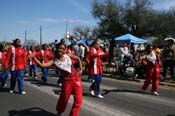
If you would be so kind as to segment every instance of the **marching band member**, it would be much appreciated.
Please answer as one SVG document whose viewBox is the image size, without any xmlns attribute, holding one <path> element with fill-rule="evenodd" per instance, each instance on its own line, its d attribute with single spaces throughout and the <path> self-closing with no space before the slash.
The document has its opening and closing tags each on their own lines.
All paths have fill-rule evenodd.
<svg viewBox="0 0 175 116">
<path fill-rule="evenodd" d="M 154 50 L 153 52 L 153 49 L 151 45 L 148 45 L 146 48 L 146 56 L 145 61 L 146 61 L 145 63 L 147 67 L 146 70 L 146 79 L 143 86 L 142 87 L 142 92 L 146 90 L 151 82 L 152 80 L 152 91 L 151 89 L 152 94 L 157 96 L 159 95 L 157 91 L 158 90 L 158 86 L 160 73 L 160 59 L 158 55 L 157 56 Z"/>
<path fill-rule="evenodd" d="M 89 62 L 90 67 L 89 71 L 90 75 L 93 75 L 93 77 L 95 80 L 90 87 L 91 95 L 95 96 L 95 95 L 99 98 L 104 98 L 100 93 L 100 85 L 102 78 L 102 58 L 106 58 L 108 57 L 107 53 L 105 53 L 102 49 L 101 47 L 100 49 L 100 43 L 98 39 L 96 39 L 92 44 L 92 48 L 91 46 L 89 54 L 90 60 L 90 64 Z"/>
<path fill-rule="evenodd" d="M 20 43 L 21 43 L 20 39 L 15 39 L 14 41 L 14 45 L 10 47 L 9 51 L 8 49 L 7 58 L 6 67 L 10 66 L 11 64 L 11 74 L 10 89 L 10 93 L 14 93 L 15 86 L 16 84 L 16 80 L 18 80 L 18 89 L 21 94 L 26 94 L 26 92 L 24 90 L 24 74 L 25 64 L 24 64 L 26 59 L 24 50 L 21 46 Z"/>
<path fill-rule="evenodd" d="M 52 59 L 53 57 L 53 56 L 51 52 L 48 48 L 48 45 L 47 44 L 43 44 L 42 47 L 42 48 L 39 52 L 37 56 L 38 56 L 38 60 L 39 58 L 42 63 L 46 63 Z M 43 75 L 42 78 L 41 78 L 44 83 L 46 83 L 48 79 L 48 74 L 49 68 L 47 67 L 43 67 L 42 70 Z"/>
<path fill-rule="evenodd" d="M 63 80 L 62 85 L 60 97 L 57 104 L 56 108 L 58 115 L 59 116 L 64 112 L 68 102 L 69 98 L 71 94 L 71 92 L 74 96 L 74 101 L 73 106 L 69 115 L 70 116 L 78 116 L 82 102 L 82 84 L 80 75 L 82 74 L 82 64 L 80 58 L 74 55 L 70 54 L 66 54 L 65 49 L 66 51 L 66 47 L 65 44 L 61 43 L 58 43 L 56 47 L 56 55 L 55 60 L 51 60 L 46 63 L 41 63 L 36 57 L 32 56 L 33 58 L 39 66 L 44 68 L 45 67 L 49 67 L 53 65 L 54 65 L 58 68 L 59 68 L 63 76 Z M 71 59 L 73 59 L 78 60 L 80 68 L 76 69 L 72 63 Z"/>
<path fill-rule="evenodd" d="M 36 73 L 37 69 L 37 66 L 35 61 L 31 58 L 29 58 L 29 63 L 28 61 L 29 65 L 29 74 L 31 78 L 32 76 L 32 72 L 34 75 L 33 74 L 35 80 L 36 79 L 37 79 Z M 33 46 L 31 46 L 29 52 L 28 50 L 28 55 L 32 55 L 36 56 L 37 54 L 36 50 L 35 52 L 35 47 Z"/>
<path fill-rule="evenodd" d="M 0 74 L 1 86 L 2 88 L 6 87 L 6 81 L 8 77 L 9 71 L 8 69 L 5 69 L 5 65 L 7 57 L 7 52 L 5 50 L 5 46 L 1 44 L 0 45 Z"/>
</svg>

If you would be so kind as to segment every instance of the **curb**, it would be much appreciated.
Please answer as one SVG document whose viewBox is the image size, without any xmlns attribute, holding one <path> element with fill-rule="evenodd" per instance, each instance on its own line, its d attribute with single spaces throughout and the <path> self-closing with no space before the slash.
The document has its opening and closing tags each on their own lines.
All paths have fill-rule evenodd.
<svg viewBox="0 0 175 116">
<path fill-rule="evenodd" d="M 135 82 L 144 82 L 145 80 L 144 79 L 132 79 L 132 78 L 125 78 L 125 79 L 123 79 L 123 81 L 135 81 Z M 161 81 L 159 81 L 159 85 L 163 85 L 163 86 L 170 86 L 170 87 L 175 87 L 175 83 L 167 83 L 167 82 L 161 82 Z M 106 77 L 106 78 L 117 79 L 117 77 L 121 77 L 119 75 L 103 74 L 104 77 Z M 116 78 L 113 77 L 115 76 Z M 122 79 L 121 79 L 122 80 Z"/>
</svg>

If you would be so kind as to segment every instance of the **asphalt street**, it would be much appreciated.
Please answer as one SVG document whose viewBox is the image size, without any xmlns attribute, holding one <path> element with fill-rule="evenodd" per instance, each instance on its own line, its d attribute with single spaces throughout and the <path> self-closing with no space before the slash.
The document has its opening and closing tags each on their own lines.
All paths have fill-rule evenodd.
<svg viewBox="0 0 175 116">
<path fill-rule="evenodd" d="M 104 99 L 100 99 L 95 97 L 92 97 L 89 92 L 89 87 L 91 83 L 87 80 L 87 76 L 83 74 L 82 78 L 83 84 L 83 103 L 81 109 L 80 116 L 175 116 L 175 88 L 167 86 L 160 86 L 159 89 L 160 96 L 154 96 L 150 94 L 150 88 L 144 93 L 140 93 L 140 89 L 143 83 L 141 82 L 137 82 L 122 80 L 120 80 L 104 77 L 101 86 L 101 92 L 104 96 Z M 28 78 L 25 78 L 25 89 L 27 93 L 26 95 L 22 95 L 17 92 L 17 85 L 16 88 L 16 93 L 11 94 L 7 91 L 9 91 L 9 79 L 7 88 L 0 88 L 0 116 L 55 116 L 56 112 L 55 108 L 60 92 L 60 88 L 56 85 L 57 79 L 51 75 L 47 84 L 43 85 L 40 80 L 40 77 L 36 80 Z M 73 102 L 73 97 L 71 96 L 68 106 L 64 112 L 63 116 L 68 116 Z"/>
</svg>

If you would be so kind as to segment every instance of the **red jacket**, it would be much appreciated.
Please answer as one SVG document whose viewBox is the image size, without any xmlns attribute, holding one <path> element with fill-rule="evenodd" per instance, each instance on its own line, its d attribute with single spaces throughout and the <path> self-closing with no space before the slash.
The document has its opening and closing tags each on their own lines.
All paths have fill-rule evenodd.
<svg viewBox="0 0 175 116">
<path fill-rule="evenodd" d="M 7 55 L 7 59 L 6 66 L 10 66 L 11 64 L 11 70 L 14 71 L 22 70 L 26 67 L 25 66 L 26 57 L 24 49 L 20 47 L 14 47 L 12 45 L 8 51 Z"/>
<path fill-rule="evenodd" d="M 85 57 L 85 61 L 88 65 L 90 62 L 90 52 L 87 52 L 87 53 Z"/>
<path fill-rule="evenodd" d="M 4 52 L 0 52 L 0 58 L 2 67 L 5 67 L 7 59 L 7 52 L 5 50 Z"/>
<path fill-rule="evenodd" d="M 91 75 L 96 74 L 102 74 L 102 58 L 107 58 L 108 56 L 106 53 L 105 54 L 101 48 L 97 49 L 96 49 L 92 47 L 91 46 L 89 54 L 90 58 L 89 56 L 90 60 L 90 65 L 89 63 L 90 67 L 89 72 Z"/>
<path fill-rule="evenodd" d="M 46 50 L 48 49 L 44 50 L 40 50 L 37 55 L 37 58 L 43 63 L 47 63 L 48 62 L 54 57 L 50 50 Z"/>
<path fill-rule="evenodd" d="M 70 49 L 66 48 L 66 53 L 69 54 L 75 55 L 75 51 Z M 73 65 L 76 61 L 74 59 L 71 59 Z"/>
<path fill-rule="evenodd" d="M 28 56 L 28 51 L 24 49 L 24 54 L 27 59 Z M 24 60 L 25 69 L 27 66 L 27 60 Z"/>
<path fill-rule="evenodd" d="M 34 49 L 34 51 L 29 50 L 28 52 L 28 56 L 29 55 L 33 54 L 36 58 L 37 55 L 37 53 Z M 35 59 L 30 58 L 29 61 L 29 65 L 35 65 L 37 63 L 33 60 Z"/>
</svg>

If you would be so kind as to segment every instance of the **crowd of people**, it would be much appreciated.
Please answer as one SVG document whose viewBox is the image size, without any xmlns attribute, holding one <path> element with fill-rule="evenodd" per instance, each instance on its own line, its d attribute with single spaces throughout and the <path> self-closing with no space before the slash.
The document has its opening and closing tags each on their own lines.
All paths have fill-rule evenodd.
<svg viewBox="0 0 175 116">
<path fill-rule="evenodd" d="M 82 89 L 81 74 L 83 73 L 83 69 L 82 62 L 86 62 L 85 68 L 88 72 L 88 78 L 92 83 L 89 89 L 92 96 L 99 98 L 105 98 L 100 92 L 100 84 L 102 80 L 102 76 L 103 72 L 102 64 L 104 61 L 113 62 L 119 65 L 119 70 L 121 74 L 126 74 L 129 66 L 134 68 L 133 74 L 134 78 L 145 77 L 145 82 L 141 89 L 142 93 L 146 90 L 151 82 L 152 80 L 152 88 L 151 93 L 154 95 L 159 95 L 158 91 L 158 87 L 161 65 L 163 68 L 162 79 L 166 79 L 167 73 L 167 68 L 171 69 L 170 70 L 170 75 L 172 80 L 175 80 L 174 74 L 175 56 L 175 51 L 174 44 L 171 42 L 169 43 L 163 48 L 154 47 L 150 45 L 147 45 L 146 48 L 142 45 L 137 46 L 133 45 L 129 47 L 127 43 L 117 44 L 113 41 L 110 43 L 105 45 L 101 43 L 99 39 L 94 40 L 91 45 L 84 43 L 79 43 L 77 47 L 70 45 L 66 45 L 65 40 L 63 39 L 56 43 L 52 49 L 48 44 L 43 44 L 40 50 L 36 51 L 35 46 L 32 45 L 28 50 L 25 46 L 21 46 L 21 42 L 20 39 L 15 39 L 12 44 L 7 49 L 5 45 L 0 44 L 0 71 L 1 87 L 3 88 L 7 86 L 6 82 L 9 74 L 11 75 L 10 82 L 10 88 L 9 92 L 14 93 L 16 82 L 17 79 L 18 83 L 18 91 L 22 94 L 26 94 L 24 87 L 24 77 L 27 72 L 29 72 L 29 76 L 34 79 L 37 79 L 37 67 L 41 67 L 42 75 L 41 79 L 42 83 L 47 83 L 49 75 L 49 67 L 54 66 L 56 70 L 56 74 L 59 78 L 58 82 L 59 86 L 61 83 L 61 94 L 58 101 L 56 108 L 58 115 L 61 115 L 64 111 L 68 102 L 71 92 L 74 96 L 74 103 L 71 111 L 69 116 L 78 116 L 82 102 Z M 29 71 L 25 69 L 29 66 Z"/>
</svg>

